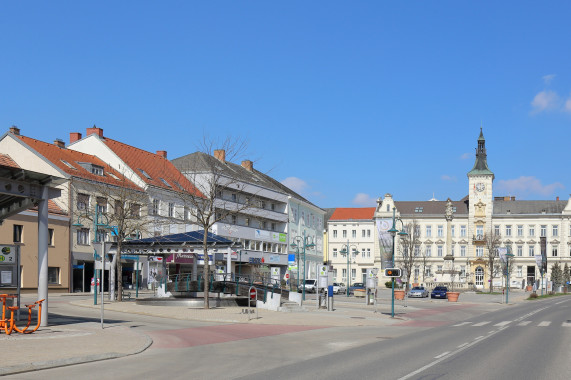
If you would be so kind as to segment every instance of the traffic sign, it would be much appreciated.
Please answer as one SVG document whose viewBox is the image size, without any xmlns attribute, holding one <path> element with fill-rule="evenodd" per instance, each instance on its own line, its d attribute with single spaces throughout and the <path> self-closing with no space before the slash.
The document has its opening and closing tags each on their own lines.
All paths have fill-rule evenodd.
<svg viewBox="0 0 571 380">
<path fill-rule="evenodd" d="M 251 300 L 255 300 L 256 299 L 256 295 L 257 293 L 256 289 L 252 287 L 251 289 L 250 287 L 250 298 Z"/>
<path fill-rule="evenodd" d="M 286 272 L 285 277 L 286 280 L 289 279 L 289 273 L 287 273 Z"/>
</svg>

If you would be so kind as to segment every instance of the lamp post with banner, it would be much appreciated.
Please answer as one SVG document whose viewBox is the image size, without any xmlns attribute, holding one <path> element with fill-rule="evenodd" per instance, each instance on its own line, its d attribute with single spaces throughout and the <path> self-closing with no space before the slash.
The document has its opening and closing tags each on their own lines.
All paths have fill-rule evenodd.
<svg viewBox="0 0 571 380">
<path fill-rule="evenodd" d="M 296 236 L 292 238 L 292 242 L 290 245 L 291 248 L 295 249 L 298 256 L 298 290 L 299 288 L 299 259 L 300 249 L 302 250 L 303 256 L 303 269 L 302 300 L 305 301 L 305 288 L 306 266 L 306 249 L 308 248 L 310 249 L 315 247 L 315 244 L 313 242 L 313 238 L 306 235 L 305 229 L 303 232 L 303 236 Z"/>
<path fill-rule="evenodd" d="M 349 253 L 352 247 L 352 252 L 354 256 L 358 254 L 358 250 L 356 245 L 350 245 L 349 240 L 347 240 L 347 242 L 345 246 L 346 247 L 341 250 L 340 251 L 340 255 L 341 254 L 347 258 L 347 297 L 351 296 L 350 295 L 351 280 L 350 273 L 351 258 Z"/>
<path fill-rule="evenodd" d="M 396 218 L 396 209 L 397 208 L 393 207 L 392 227 L 388 231 L 392 237 L 392 260 L 391 267 L 395 268 L 394 267 L 395 259 L 395 238 L 397 234 L 400 236 L 407 236 L 408 234 L 404 230 L 404 224 L 401 218 Z M 395 278 L 393 276 L 392 280 L 391 303 L 391 317 L 394 318 L 394 302 L 395 298 L 394 293 L 395 282 Z M 401 229 L 400 231 L 396 229 L 396 224 L 397 220 L 401 222 Z"/>
</svg>

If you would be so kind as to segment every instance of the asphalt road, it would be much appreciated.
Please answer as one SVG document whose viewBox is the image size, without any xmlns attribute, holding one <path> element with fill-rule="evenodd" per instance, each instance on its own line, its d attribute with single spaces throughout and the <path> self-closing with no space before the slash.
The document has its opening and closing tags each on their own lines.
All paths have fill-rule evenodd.
<svg viewBox="0 0 571 380">
<path fill-rule="evenodd" d="M 25 379 L 79 378 L 86 379 L 131 379 L 135 378 L 204 379 L 435 379 L 567 379 L 571 370 L 569 356 L 571 345 L 571 297 L 556 297 L 548 300 L 518 303 L 489 313 L 485 308 L 467 308 L 431 316 L 429 307 L 416 318 L 396 326 L 366 327 L 303 328 L 299 326 L 256 326 L 240 324 L 224 324 L 170 320 L 167 324 L 163 318 L 134 315 L 129 315 L 129 324 L 150 334 L 155 343 L 146 351 L 137 355 L 111 360 L 58 368 L 17 375 L 12 378 Z M 62 314 L 83 313 L 63 303 L 59 306 Z M 105 316 L 111 320 L 125 320 L 125 314 L 109 312 Z M 254 326 L 259 336 L 251 339 L 242 339 Z M 219 342 L 205 344 L 204 338 L 219 337 Z M 281 329 L 281 335 L 269 335 L 271 329 Z M 177 345 L 173 345 L 169 337 L 177 336 Z M 447 306 L 434 303 L 435 307 Z"/>
</svg>

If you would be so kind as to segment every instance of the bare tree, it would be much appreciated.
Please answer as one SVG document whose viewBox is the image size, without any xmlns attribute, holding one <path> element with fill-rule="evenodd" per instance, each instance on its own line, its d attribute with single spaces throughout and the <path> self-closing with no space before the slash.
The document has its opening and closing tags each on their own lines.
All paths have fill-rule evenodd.
<svg viewBox="0 0 571 380">
<path fill-rule="evenodd" d="M 116 178 L 113 184 L 101 182 L 92 182 L 80 188 L 74 185 L 72 195 L 76 200 L 86 192 L 94 199 L 94 205 L 87 204 L 83 209 L 76 209 L 74 212 L 77 217 L 87 219 L 95 225 L 94 240 L 101 243 L 110 237 L 117 240 L 117 253 L 112 257 L 110 275 L 110 297 L 114 300 L 116 276 L 120 277 L 117 283 L 117 301 L 122 301 L 123 292 L 121 250 L 124 242 L 129 239 L 138 238 L 147 233 L 155 224 L 154 220 L 143 215 L 148 207 L 149 198 L 147 193 L 132 182 L 124 175 L 120 176 L 113 174 Z M 82 202 L 73 202 L 77 205 Z"/>
<path fill-rule="evenodd" d="M 400 252 L 400 257 L 397 259 L 406 273 L 406 280 L 407 286 L 410 282 L 410 278 L 415 265 L 423 259 L 420 252 L 420 226 L 417 221 L 414 219 L 405 226 L 405 230 L 408 234 L 403 236 L 398 240 L 401 247 Z"/>
<path fill-rule="evenodd" d="M 205 136 L 200 147 L 200 151 L 174 160 L 173 163 L 198 190 L 195 194 L 183 193 L 183 201 L 195 222 L 203 231 L 203 240 L 204 262 L 203 272 L 204 282 L 204 308 L 209 309 L 209 298 L 210 270 L 208 256 L 208 232 L 218 222 L 234 224 L 238 215 L 247 209 L 252 209 L 253 218 L 262 223 L 263 218 L 260 212 L 257 217 L 255 209 L 263 208 L 262 199 L 257 197 L 257 191 L 254 185 L 246 183 L 244 178 L 240 179 L 240 171 L 232 161 L 245 153 L 246 145 L 244 141 L 228 138 L 220 143 L 209 139 Z M 253 169 L 252 161 L 245 161 L 246 168 L 255 176 L 258 172 Z M 199 259 L 195 256 L 195 262 Z"/>
<path fill-rule="evenodd" d="M 490 232 L 483 235 L 484 243 L 486 251 L 484 255 L 484 259 L 486 262 L 486 266 L 488 274 L 489 282 L 489 292 L 491 293 L 493 289 L 493 281 L 501 272 L 501 264 L 499 259 L 498 250 L 501 244 L 501 236 L 490 231 Z"/>
</svg>

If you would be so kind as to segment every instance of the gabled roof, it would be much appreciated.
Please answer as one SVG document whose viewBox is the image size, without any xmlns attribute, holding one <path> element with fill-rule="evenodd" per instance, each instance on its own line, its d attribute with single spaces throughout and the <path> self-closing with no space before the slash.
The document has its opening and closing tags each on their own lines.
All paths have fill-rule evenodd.
<svg viewBox="0 0 571 380">
<path fill-rule="evenodd" d="M 48 202 L 48 213 L 53 214 L 64 215 L 68 215 L 67 213 L 58 206 L 57 205 L 52 199 L 49 199 Z M 31 208 L 30 210 L 37 211 L 38 209 L 37 205 L 36 207 Z"/>
<path fill-rule="evenodd" d="M 405 216 L 408 218 L 413 218 L 416 216 L 420 218 L 427 215 L 437 216 L 439 215 L 443 217 L 445 214 L 447 201 L 395 201 L 395 206 L 401 216 Z M 465 197 L 462 201 L 452 201 L 452 207 L 455 207 L 454 215 L 468 215 L 468 201 Z"/>
<path fill-rule="evenodd" d="M 241 166 L 228 161 L 222 162 L 216 158 L 208 154 L 201 152 L 196 152 L 172 160 L 172 162 L 182 173 L 209 173 L 214 166 L 220 174 L 233 179 L 236 181 L 250 184 L 266 188 L 292 197 L 317 208 L 320 208 L 315 205 L 283 184 L 269 176 L 255 169 L 251 171 Z"/>
<path fill-rule="evenodd" d="M 372 221 L 376 208 L 374 207 L 369 207 L 367 208 L 336 208 L 329 220 L 330 221 L 355 220 L 363 220 Z"/>
<path fill-rule="evenodd" d="M 14 135 L 19 139 L 55 165 L 62 171 L 69 175 L 69 176 L 122 187 L 130 188 L 134 190 L 143 191 L 143 190 L 127 178 L 123 178 L 122 174 L 118 172 L 99 158 L 95 156 L 64 148 L 61 148 L 53 144 L 48 143 L 28 137 L 19 135 Z M 89 171 L 79 163 L 95 165 L 104 168 L 104 175 L 98 175 Z"/>
<path fill-rule="evenodd" d="M 195 195 L 202 196 L 201 192 L 166 158 L 156 154 L 105 137 L 100 139 L 136 173 L 143 181 L 149 185 L 177 192 L 185 191 Z"/>
<path fill-rule="evenodd" d="M 545 213 L 546 214 L 561 214 L 568 202 L 567 200 L 539 200 L 531 201 L 513 200 L 515 201 L 494 200 L 493 205 L 493 215 L 502 214 L 506 214 L 517 215 L 534 214 L 536 215 Z"/>
<path fill-rule="evenodd" d="M 12 159 L 9 155 L 3 154 L 0 153 L 0 165 L 13 168 L 20 169 L 21 167 L 14 161 Z"/>
</svg>

